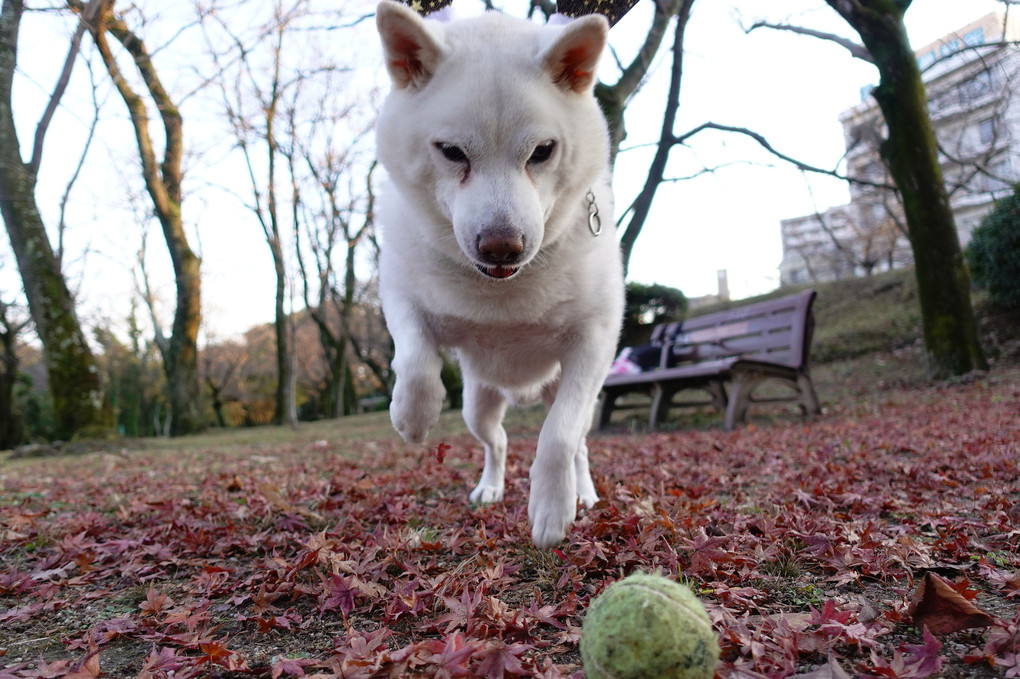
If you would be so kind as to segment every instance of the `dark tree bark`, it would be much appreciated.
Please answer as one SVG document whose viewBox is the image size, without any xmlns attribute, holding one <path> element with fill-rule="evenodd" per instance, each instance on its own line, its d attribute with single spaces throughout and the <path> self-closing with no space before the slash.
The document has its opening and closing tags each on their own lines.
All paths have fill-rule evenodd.
<svg viewBox="0 0 1020 679">
<path fill-rule="evenodd" d="M 8 315 L 8 306 L 0 299 L 0 450 L 13 448 L 24 440 L 24 422 L 16 403 L 14 390 L 18 374 L 19 362 L 16 350 L 17 338 L 24 324 L 12 321 Z"/>
<path fill-rule="evenodd" d="M 642 45 L 634 59 L 622 72 L 617 82 L 611 85 L 600 82 L 595 86 L 595 95 L 599 102 L 609 127 L 611 142 L 611 161 L 615 162 L 619 147 L 626 136 L 624 116 L 627 104 L 644 82 L 667 31 L 671 18 L 681 12 L 688 14 L 693 0 L 670 0 L 663 2 L 656 2 L 653 20 Z"/>
<path fill-rule="evenodd" d="M 670 151 L 677 141 L 673 131 L 679 104 L 679 96 L 683 70 L 683 41 L 694 0 L 681 0 L 675 10 L 677 18 L 672 51 L 671 81 L 659 141 L 643 187 L 630 209 L 631 215 L 628 225 L 621 238 L 621 248 L 625 271 L 627 271 L 632 250 L 647 218 L 658 187 L 662 183 Z"/>
<path fill-rule="evenodd" d="M 182 217 L 182 188 L 183 126 L 179 111 L 160 81 L 145 44 L 113 11 L 114 0 L 106 0 L 99 21 L 91 27 L 92 35 L 108 72 L 129 111 L 142 163 L 143 178 L 165 238 L 174 269 L 176 288 L 176 308 L 170 337 L 166 338 L 157 327 L 157 344 L 161 352 L 168 386 L 171 414 L 170 434 L 175 436 L 200 431 L 205 425 L 198 372 L 197 337 L 201 321 L 201 293 L 200 260 L 188 244 Z M 165 134 L 166 144 L 162 163 L 158 162 L 149 129 L 149 112 L 144 98 L 133 90 L 121 72 L 107 39 L 107 33 L 114 36 L 131 57 L 160 116 Z M 81 0 L 68 0 L 71 8 L 82 9 Z"/>
<path fill-rule="evenodd" d="M 17 261 L 32 319 L 43 346 L 56 427 L 56 436 L 68 438 L 84 429 L 107 424 L 99 373 L 75 312 L 74 302 L 54 253 L 35 199 L 35 189 L 47 119 L 40 123 L 32 163 L 22 161 L 20 144 L 14 122 L 11 95 L 16 63 L 20 21 L 24 8 L 22 0 L 4 0 L 0 13 L 0 208 Z M 65 68 L 68 74 L 76 50 L 72 44 L 72 53 Z M 59 87 L 53 98 L 59 100 Z"/>
<path fill-rule="evenodd" d="M 887 123 L 888 137 L 881 146 L 881 153 L 900 192 L 914 255 L 925 343 L 931 378 L 941 379 L 985 368 L 986 364 L 980 344 L 970 298 L 970 284 L 938 158 L 937 143 L 928 112 L 925 87 L 903 23 L 904 14 L 912 0 L 826 0 L 859 34 L 880 73 L 880 82 L 873 93 Z"/>
</svg>

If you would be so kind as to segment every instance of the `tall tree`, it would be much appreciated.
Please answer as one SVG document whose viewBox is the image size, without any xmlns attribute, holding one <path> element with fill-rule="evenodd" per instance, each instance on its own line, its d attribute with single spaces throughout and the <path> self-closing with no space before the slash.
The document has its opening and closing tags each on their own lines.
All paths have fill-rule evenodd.
<svg viewBox="0 0 1020 679">
<path fill-rule="evenodd" d="M 86 428 L 104 425 L 107 419 L 99 374 L 75 311 L 75 304 L 50 241 L 35 198 L 35 191 L 47 128 L 69 79 L 85 27 L 100 3 L 94 1 L 81 8 L 83 15 L 71 44 L 60 79 L 44 114 L 37 127 L 30 161 L 24 163 L 13 114 L 12 88 L 17 62 L 18 38 L 25 4 L 20 0 L 4 0 L 0 12 L 0 209 L 17 261 L 33 323 L 43 346 L 56 427 L 55 435 L 67 438 Z"/>
<path fill-rule="evenodd" d="M 305 306 L 317 328 L 325 366 L 323 385 L 319 400 L 322 416 L 332 418 L 355 413 L 358 407 L 354 376 L 355 362 L 361 362 L 378 375 L 379 368 L 358 340 L 357 317 L 364 312 L 356 272 L 356 260 L 365 243 L 373 245 L 373 203 L 372 178 L 375 162 L 367 170 L 363 194 L 357 190 L 351 176 L 356 166 L 356 150 L 364 133 L 352 141 L 348 134 L 338 139 L 335 130 L 345 129 L 344 121 L 353 116 L 349 108 L 335 109 L 339 87 L 323 87 L 321 97 L 311 104 L 317 112 L 309 122 L 296 120 L 296 107 L 291 107 L 288 116 L 288 134 L 291 144 L 286 151 L 293 183 L 292 200 L 297 261 Z M 343 260 L 342 268 L 334 262 L 338 249 Z M 310 258 L 302 253 L 307 248 Z"/>
<path fill-rule="evenodd" d="M 275 321 L 277 380 L 274 423 L 297 425 L 291 318 L 286 309 L 288 296 L 288 273 L 284 239 L 286 203 L 280 199 L 278 185 L 287 169 L 282 155 L 280 121 L 285 98 L 292 96 L 303 77 L 299 74 L 292 80 L 286 71 L 285 48 L 288 42 L 301 43 L 291 39 L 291 24 L 308 13 L 307 0 L 296 0 L 285 6 L 284 0 L 274 0 L 272 18 L 266 26 L 256 28 L 255 37 L 245 38 L 237 31 L 238 26 L 250 27 L 251 15 L 243 16 L 243 24 L 231 25 L 237 14 L 215 11 L 215 7 L 201 12 L 211 55 L 216 66 L 215 79 L 219 86 L 226 116 L 244 160 L 250 184 L 252 201 L 247 205 L 258 221 L 272 257 L 275 275 Z M 213 35 L 213 23 L 223 31 L 232 45 L 232 50 L 222 54 Z M 268 66 L 255 62 L 263 59 L 268 62 Z"/>
<path fill-rule="evenodd" d="M 17 351 L 18 336 L 28 321 L 15 320 L 8 304 L 0 299 L 0 449 L 12 448 L 22 442 L 24 435 L 24 423 L 15 399 L 15 386 L 18 374 L 19 362 Z"/>
<path fill-rule="evenodd" d="M 971 304 L 969 275 L 965 265 L 944 180 L 938 159 L 938 146 L 929 115 L 927 98 L 919 67 L 904 26 L 904 15 L 913 0 L 825 0 L 860 36 L 880 74 L 880 82 L 873 92 L 887 124 L 887 137 L 880 147 L 881 154 L 899 190 L 914 255 L 924 339 L 929 361 L 929 372 L 933 378 L 944 378 L 986 367 Z"/>
<path fill-rule="evenodd" d="M 162 84 L 145 43 L 114 11 L 115 0 L 104 0 L 98 20 L 90 25 L 91 33 L 106 69 L 128 109 L 141 159 L 143 178 L 156 216 L 161 226 L 173 266 L 176 289 L 176 307 L 170 336 L 166 337 L 161 328 L 156 327 L 156 340 L 163 360 L 170 400 L 171 436 L 200 431 L 205 425 L 198 372 L 197 336 L 201 322 L 201 292 L 200 259 L 189 245 L 182 218 L 182 185 L 183 131 L 182 118 L 176 105 Z M 158 159 L 149 128 L 149 108 L 143 96 L 134 90 L 122 72 L 107 38 L 108 33 L 118 41 L 131 59 L 161 120 L 165 138 L 162 163 Z M 83 8 L 81 0 L 68 0 L 68 5 L 80 12 Z"/>
<path fill-rule="evenodd" d="M 662 183 L 670 152 L 673 146 L 680 143 L 673 130 L 679 105 L 680 90 L 683 72 L 684 36 L 689 20 L 694 0 L 681 0 L 673 3 L 672 12 L 677 16 L 672 51 L 671 74 L 669 92 L 665 108 L 659 141 L 642 189 L 629 209 L 618 217 L 622 219 L 626 213 L 630 212 L 630 220 L 621 237 L 621 249 L 623 254 L 624 270 L 627 271 L 632 250 L 650 211 L 658 186 Z"/>
</svg>

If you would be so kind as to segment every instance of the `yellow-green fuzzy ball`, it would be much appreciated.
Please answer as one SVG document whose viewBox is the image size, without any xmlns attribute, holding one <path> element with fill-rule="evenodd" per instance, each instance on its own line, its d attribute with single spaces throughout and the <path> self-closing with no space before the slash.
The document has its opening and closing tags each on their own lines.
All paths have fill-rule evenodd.
<svg viewBox="0 0 1020 679">
<path fill-rule="evenodd" d="M 592 602 L 584 620 L 580 648 L 586 679 L 712 679 L 719 655 L 718 640 L 702 603 L 688 588 L 659 575 L 634 574 L 610 586 Z"/>
</svg>

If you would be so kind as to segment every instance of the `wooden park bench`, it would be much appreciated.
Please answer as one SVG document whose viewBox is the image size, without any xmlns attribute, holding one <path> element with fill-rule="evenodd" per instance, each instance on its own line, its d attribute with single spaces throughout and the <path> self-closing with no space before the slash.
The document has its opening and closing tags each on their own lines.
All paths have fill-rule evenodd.
<svg viewBox="0 0 1020 679">
<path fill-rule="evenodd" d="M 757 403 L 796 402 L 806 416 L 820 414 L 820 408 L 808 368 L 809 351 L 814 325 L 812 306 L 816 293 L 811 289 L 797 294 L 658 326 L 653 330 L 652 343 L 661 345 L 661 356 L 658 368 L 635 374 L 609 375 L 603 386 L 597 421 L 599 429 L 606 427 L 614 410 L 645 407 L 644 403 L 617 404 L 621 396 L 640 392 L 651 398 L 649 426 L 655 430 L 673 407 L 710 405 L 725 413 L 726 430 L 745 422 L 749 406 Z M 691 388 L 708 394 L 707 400 L 674 402 L 674 396 Z M 768 381 L 777 381 L 786 387 L 778 394 L 756 395 L 757 388 Z"/>
</svg>

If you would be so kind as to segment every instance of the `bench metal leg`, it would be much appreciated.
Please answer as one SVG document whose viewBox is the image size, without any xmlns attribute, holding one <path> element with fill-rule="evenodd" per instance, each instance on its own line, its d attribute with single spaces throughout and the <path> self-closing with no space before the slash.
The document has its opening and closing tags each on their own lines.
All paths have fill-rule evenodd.
<svg viewBox="0 0 1020 679">
<path fill-rule="evenodd" d="M 797 379 L 797 388 L 800 395 L 800 404 L 803 414 L 810 417 L 816 416 L 821 414 L 821 408 L 812 381 L 809 376 L 805 374 L 800 374 Z"/>
<path fill-rule="evenodd" d="M 738 425 L 746 423 L 748 407 L 754 402 L 797 402 L 804 416 L 815 416 L 821 413 L 819 402 L 812 382 L 809 376 L 802 374 L 797 376 L 796 380 L 778 376 L 751 372 L 746 372 L 734 377 L 732 394 L 727 410 L 725 429 L 731 430 Z M 758 385 L 769 379 L 777 380 L 787 385 L 796 392 L 796 396 L 791 398 L 767 398 L 757 401 L 753 398 L 753 394 Z"/>
<path fill-rule="evenodd" d="M 603 389 L 596 418 L 597 428 L 601 430 L 608 426 L 613 409 L 614 410 L 616 400 L 619 394 Z"/>
<path fill-rule="evenodd" d="M 649 417 L 649 429 L 653 430 L 657 429 L 659 424 L 665 417 L 669 408 L 669 403 L 672 398 L 674 392 L 668 392 L 659 382 L 652 385 L 651 396 L 651 401 Z"/>
<path fill-rule="evenodd" d="M 762 380 L 760 376 L 748 374 L 735 377 L 731 394 L 726 410 L 725 429 L 732 430 L 739 424 L 745 424 L 748 407 L 751 402 L 751 394 Z"/>
<path fill-rule="evenodd" d="M 651 409 L 649 423 L 650 429 L 657 429 L 666 418 L 673 404 L 673 399 L 678 392 L 685 390 L 681 387 L 668 387 L 657 383 L 653 385 Z M 726 412 L 728 400 L 726 389 L 722 381 L 714 381 L 694 387 L 688 387 L 695 389 L 702 389 L 708 393 L 710 399 L 706 402 L 686 402 L 681 405 L 693 406 L 710 405 L 720 412 Z"/>
<path fill-rule="evenodd" d="M 720 412 L 726 412 L 727 410 L 729 401 L 723 381 L 713 381 L 704 387 L 711 397 L 712 405 Z"/>
</svg>

